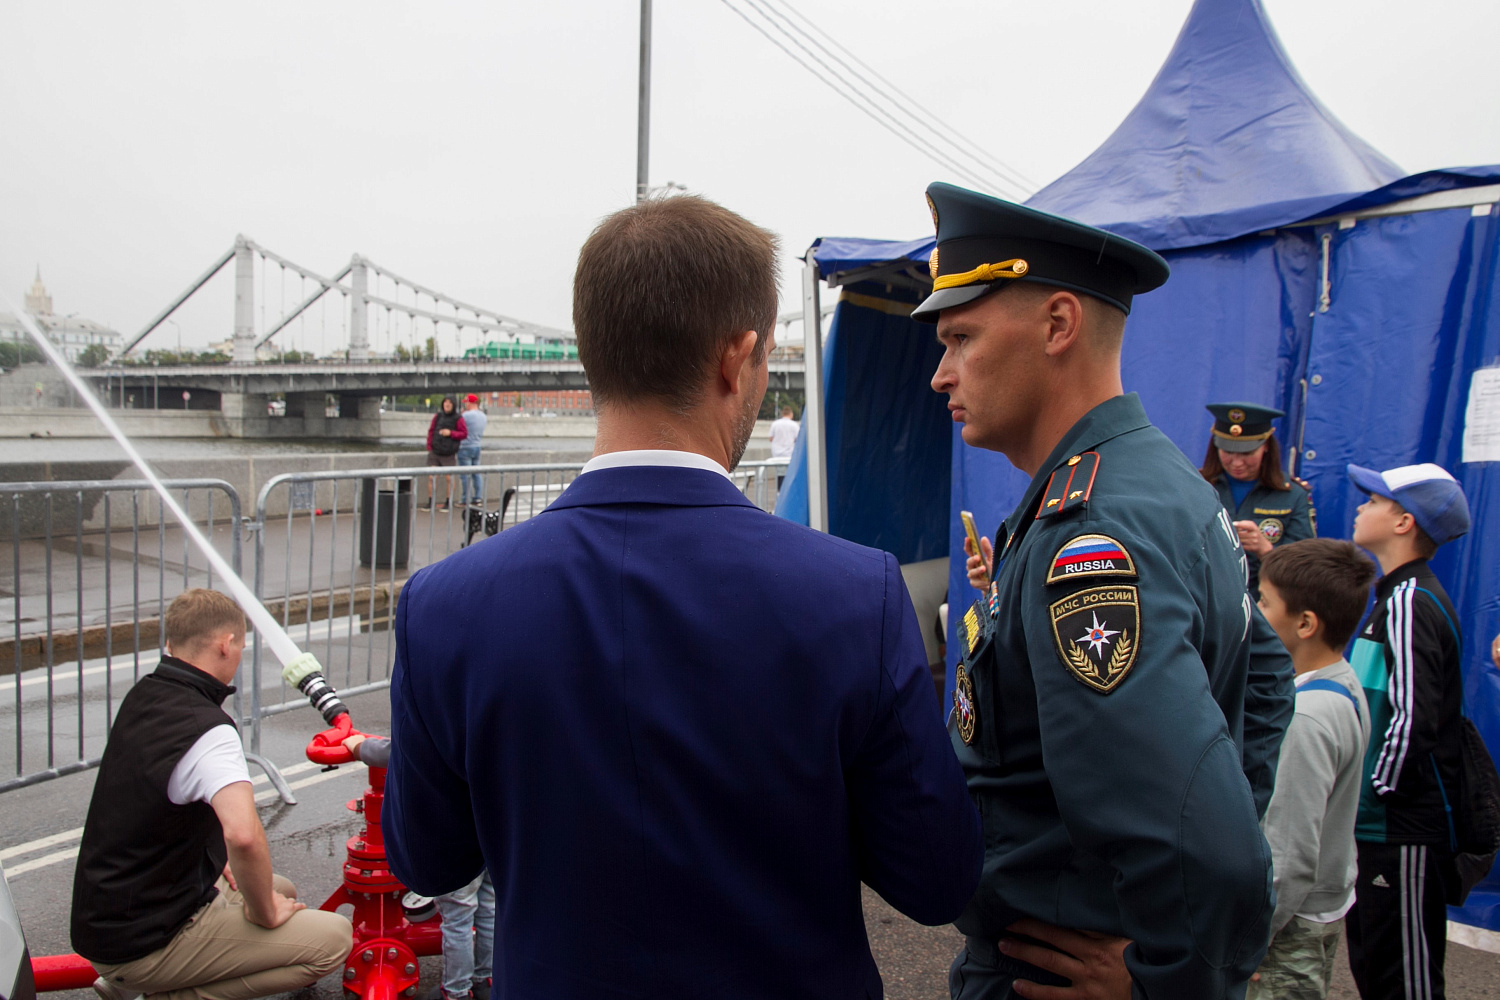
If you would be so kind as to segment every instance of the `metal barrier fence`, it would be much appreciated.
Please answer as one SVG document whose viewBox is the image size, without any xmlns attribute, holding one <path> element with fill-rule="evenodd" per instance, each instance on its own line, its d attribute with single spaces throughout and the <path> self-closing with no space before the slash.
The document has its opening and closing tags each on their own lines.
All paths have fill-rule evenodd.
<svg viewBox="0 0 1500 1000">
<path fill-rule="evenodd" d="M 186 588 L 215 586 L 214 572 L 144 481 L 91 481 L 0 484 L 0 541 L 11 540 L 11 587 L 0 593 L 13 618 L 7 627 L 0 618 L 0 706 L 0 763 L 0 793 L 97 766 L 121 697 L 143 674 L 154 670 L 162 644 L 161 621 L 168 603 Z M 241 518 L 240 497 L 229 483 L 216 479 L 167 479 L 166 484 L 236 572 L 241 572 L 242 529 L 253 539 L 253 591 L 300 645 L 317 655 L 329 680 L 347 696 L 388 686 L 395 653 L 391 619 L 402 585 L 411 573 L 469 544 L 528 519 L 556 499 L 582 468 L 581 463 L 421 470 L 378 469 L 281 475 L 269 480 L 258 495 L 253 518 Z M 233 715 L 248 727 L 250 761 L 263 768 L 285 802 L 295 801 L 275 767 L 260 756 L 262 718 L 306 705 L 306 700 L 275 677 L 263 679 L 262 639 L 255 635 L 233 700 Z M 744 463 L 731 476 L 743 493 L 764 510 L 772 508 L 785 459 Z"/>
<path fill-rule="evenodd" d="M 11 583 L 7 597 L 13 621 L 0 641 L 0 687 L 11 710 L 0 712 L 0 759 L 0 793 L 97 765 L 121 696 L 144 673 L 154 669 L 161 642 L 161 619 L 168 601 L 187 587 L 215 585 L 213 570 L 176 524 L 167 524 L 160 499 L 145 481 L 90 481 L 0 484 L 0 541 L 9 538 Z M 240 500 L 232 485 L 218 479 L 182 479 L 165 481 L 236 571 L 241 563 Z"/>
<path fill-rule="evenodd" d="M 248 527 L 255 537 L 255 592 L 303 649 L 317 655 L 327 679 L 346 696 L 387 687 L 395 660 L 391 620 L 402 586 L 411 573 L 489 535 L 510 528 L 547 508 L 582 470 L 581 464 L 477 466 L 415 470 L 358 470 L 287 474 L 268 480 L 257 498 L 255 515 Z M 305 698 L 290 687 L 262 682 L 265 653 L 258 638 L 251 648 L 251 751 L 259 753 L 261 719 L 307 705 Z M 742 463 L 730 478 L 761 509 L 771 509 L 777 493 L 776 477 L 788 464 L 781 460 Z M 284 515 L 267 516 L 269 509 L 286 510 Z"/>
</svg>

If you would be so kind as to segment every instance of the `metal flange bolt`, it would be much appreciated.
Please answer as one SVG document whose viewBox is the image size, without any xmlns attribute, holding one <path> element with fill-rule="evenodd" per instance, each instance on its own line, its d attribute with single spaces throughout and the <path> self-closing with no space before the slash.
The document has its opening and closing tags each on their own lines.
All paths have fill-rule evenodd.
<svg viewBox="0 0 1500 1000">
<path fill-rule="evenodd" d="M 398 957 L 398 952 L 396 948 L 392 947 L 388 949 L 386 956 L 387 959 L 393 961 Z"/>
<path fill-rule="evenodd" d="M 356 970 L 352 967 L 346 967 L 344 975 L 344 979 L 354 979 L 357 974 Z"/>
<path fill-rule="evenodd" d="M 368 963 L 373 961 L 374 955 L 372 951 L 367 949 L 361 953 L 361 961 Z"/>
<path fill-rule="evenodd" d="M 418 967 L 413 963 L 407 963 L 404 968 L 404 973 L 407 975 L 412 975 L 416 973 Z"/>
</svg>

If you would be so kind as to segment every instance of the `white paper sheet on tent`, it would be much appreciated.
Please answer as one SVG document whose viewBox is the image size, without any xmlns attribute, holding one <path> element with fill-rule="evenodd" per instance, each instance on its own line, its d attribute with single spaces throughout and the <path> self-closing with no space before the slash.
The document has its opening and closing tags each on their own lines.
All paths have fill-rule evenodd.
<svg viewBox="0 0 1500 1000">
<path fill-rule="evenodd" d="M 1476 370 L 1473 374 L 1466 410 L 1462 455 L 1462 461 L 1466 463 L 1500 461 L 1500 366 Z"/>
</svg>

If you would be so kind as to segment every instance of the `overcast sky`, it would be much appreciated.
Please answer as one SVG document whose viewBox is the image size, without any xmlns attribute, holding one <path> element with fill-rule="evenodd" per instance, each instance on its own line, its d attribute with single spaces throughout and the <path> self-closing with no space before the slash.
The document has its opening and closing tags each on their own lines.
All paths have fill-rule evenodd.
<svg viewBox="0 0 1500 1000">
<path fill-rule="evenodd" d="M 634 0 L 552 0 L 548 3 L 100 3 L 8 3 L 0 14 L 0 143 L 0 290 L 17 303 L 39 263 L 58 313 L 79 313 L 131 335 L 242 234 L 316 271 L 331 275 L 356 251 L 406 277 L 500 312 L 555 326 L 570 326 L 570 280 L 578 247 L 596 221 L 634 198 L 638 3 Z M 655 0 L 651 176 L 714 198 L 783 235 L 788 259 L 782 308 L 799 309 L 795 259 L 820 234 L 912 239 L 931 231 L 922 188 L 952 175 L 857 113 L 738 18 L 722 0 Z M 1073 167 L 1113 130 L 1146 88 L 1175 39 L 1191 0 L 1051 0 L 1029 4 L 943 0 L 789 0 L 799 11 L 1001 160 L 1041 185 Z M 1500 21 L 1495 0 L 1263 0 L 1285 46 L 1309 86 L 1348 126 L 1408 171 L 1500 162 L 1500 103 L 1492 52 Z M 143 346 L 205 345 L 233 328 L 229 268 L 171 325 L 162 326 Z M 288 328 L 285 347 L 336 347 L 344 310 L 331 306 Z M 272 267 L 264 273 L 268 322 L 301 286 Z"/>
</svg>

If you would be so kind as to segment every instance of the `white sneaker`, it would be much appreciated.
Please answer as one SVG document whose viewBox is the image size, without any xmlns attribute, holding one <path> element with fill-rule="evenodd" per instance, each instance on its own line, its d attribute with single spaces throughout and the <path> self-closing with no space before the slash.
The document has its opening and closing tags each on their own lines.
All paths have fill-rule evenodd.
<svg viewBox="0 0 1500 1000">
<path fill-rule="evenodd" d="M 98 977 L 93 984 L 93 989 L 102 1000 L 138 1000 L 143 994 L 111 982 L 103 977 Z"/>
</svg>

